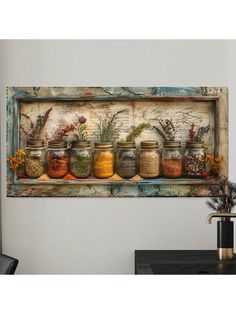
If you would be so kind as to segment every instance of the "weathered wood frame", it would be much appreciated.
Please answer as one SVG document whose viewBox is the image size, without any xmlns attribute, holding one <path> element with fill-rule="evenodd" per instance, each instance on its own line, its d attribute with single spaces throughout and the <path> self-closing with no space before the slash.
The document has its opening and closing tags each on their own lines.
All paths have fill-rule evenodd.
<svg viewBox="0 0 236 314">
<path fill-rule="evenodd" d="M 131 88 L 127 87 L 113 88 L 62 88 L 58 87 L 40 88 L 20 88 L 12 87 L 7 89 L 7 152 L 8 156 L 13 154 L 18 147 L 19 143 L 19 133 L 20 105 L 22 102 L 43 101 L 87 101 L 106 100 L 110 101 L 115 100 L 135 100 L 146 99 L 162 101 L 210 101 L 215 103 L 215 156 L 219 156 L 222 160 L 221 175 L 228 175 L 228 98 L 227 88 L 211 88 L 207 87 L 191 88 L 158 87 L 146 88 Z M 216 182 L 199 179 L 188 180 L 184 179 L 160 179 L 135 181 L 125 180 L 121 181 L 99 180 L 92 180 L 88 181 L 82 180 L 71 181 L 65 182 L 61 180 L 52 180 L 40 183 L 34 180 L 24 180 L 20 183 L 11 172 L 7 169 L 8 183 L 7 196 L 14 196 L 114 196 L 189 196 L 205 196 L 209 195 L 209 185 Z"/>
</svg>

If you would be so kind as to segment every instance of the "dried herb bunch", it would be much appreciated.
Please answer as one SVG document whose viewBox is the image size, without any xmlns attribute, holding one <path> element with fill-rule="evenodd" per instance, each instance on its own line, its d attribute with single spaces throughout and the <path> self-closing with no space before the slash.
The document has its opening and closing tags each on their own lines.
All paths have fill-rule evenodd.
<svg viewBox="0 0 236 314">
<path fill-rule="evenodd" d="M 218 185 L 215 185 L 210 187 L 211 193 L 211 200 L 207 200 L 206 203 L 209 208 L 219 213 L 231 213 L 231 212 L 233 208 L 236 204 L 236 184 L 229 181 L 227 177 L 221 176 L 218 181 Z"/>
<path fill-rule="evenodd" d="M 189 140 L 193 142 L 200 142 L 202 141 L 204 136 L 208 133 L 210 129 L 210 125 L 209 125 L 205 127 L 201 127 L 197 129 L 199 130 L 195 131 L 195 125 L 193 122 L 189 130 Z"/>
<path fill-rule="evenodd" d="M 50 113 L 52 110 L 52 108 L 49 108 L 44 115 L 39 115 L 37 118 L 36 123 L 33 123 L 32 119 L 26 114 L 22 113 L 21 112 L 21 116 L 25 118 L 28 123 L 28 126 L 26 126 L 22 123 L 20 124 L 20 128 L 24 134 L 26 139 L 33 139 L 38 140 L 42 139 L 42 133 L 49 118 Z"/>
<path fill-rule="evenodd" d="M 64 137 L 68 136 L 68 133 L 73 132 L 76 128 L 75 124 L 73 123 L 69 124 L 68 124 L 61 128 L 58 128 L 55 132 L 52 137 L 55 141 L 60 141 L 64 139 Z"/>
<path fill-rule="evenodd" d="M 192 142 L 194 142 L 195 135 L 196 133 L 195 129 L 195 125 L 193 122 L 189 130 L 189 140 Z"/>
<path fill-rule="evenodd" d="M 159 123 L 161 127 L 153 126 L 153 128 L 163 139 L 167 141 L 171 141 L 175 140 L 176 130 L 176 129 L 172 121 L 172 119 L 164 119 L 166 120 L 161 119 L 160 118 Z"/>
<path fill-rule="evenodd" d="M 135 126 L 131 132 L 130 132 L 126 138 L 126 141 L 129 142 L 133 142 L 137 137 L 141 135 L 144 130 L 150 129 L 151 126 L 150 123 L 143 123 L 139 124 L 136 128 Z"/>
<path fill-rule="evenodd" d="M 112 142 L 118 139 L 119 138 L 121 123 L 119 123 L 118 116 L 128 110 L 124 109 L 118 111 L 110 117 L 103 119 L 98 126 L 99 133 L 98 136 L 100 141 L 103 142 Z"/>
<path fill-rule="evenodd" d="M 75 122 L 68 124 L 63 127 L 58 128 L 55 132 L 52 137 L 55 141 L 60 141 L 64 139 L 69 133 L 74 131 L 80 129 L 82 125 L 86 122 L 86 118 L 84 116 L 80 116 L 76 115 L 76 118 Z M 85 130 L 80 130 L 80 132 L 82 132 L 80 135 L 82 139 L 82 136 L 85 137 Z"/>
</svg>

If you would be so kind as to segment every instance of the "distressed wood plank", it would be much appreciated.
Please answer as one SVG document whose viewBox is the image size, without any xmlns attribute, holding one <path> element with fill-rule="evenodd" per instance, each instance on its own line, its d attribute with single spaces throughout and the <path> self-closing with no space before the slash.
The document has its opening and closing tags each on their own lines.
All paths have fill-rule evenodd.
<svg viewBox="0 0 236 314">
<path fill-rule="evenodd" d="M 189 179 L 184 177 L 182 178 L 171 179 L 161 178 L 145 180 L 144 179 L 138 180 L 133 180 L 123 179 L 119 180 L 109 179 L 100 179 L 92 178 L 72 180 L 54 179 L 49 178 L 47 181 L 42 181 L 39 179 L 21 179 L 15 180 L 15 184 L 22 185 L 79 185 L 210 185 L 217 184 L 217 181 L 213 180 L 207 181 L 203 179 Z"/>
<path fill-rule="evenodd" d="M 119 97 L 107 95 L 109 96 L 86 96 L 78 97 L 74 96 L 68 97 L 63 96 L 45 97 L 36 96 L 34 97 L 24 97 L 22 96 L 16 97 L 16 100 L 22 102 L 32 102 L 37 101 L 42 102 L 47 101 L 49 102 L 54 101 L 58 101 L 60 102 L 69 101 L 73 102 L 78 101 L 94 101 L 99 100 L 110 101 L 114 100 L 116 101 L 139 100 L 152 100 L 165 101 L 163 102 L 170 101 L 176 101 L 180 102 L 191 101 L 215 101 L 219 99 L 219 97 L 217 96 L 166 96 L 154 95 L 150 95 L 144 96 L 146 95 L 136 96 L 138 95 L 130 96 L 117 96 Z"/>
</svg>

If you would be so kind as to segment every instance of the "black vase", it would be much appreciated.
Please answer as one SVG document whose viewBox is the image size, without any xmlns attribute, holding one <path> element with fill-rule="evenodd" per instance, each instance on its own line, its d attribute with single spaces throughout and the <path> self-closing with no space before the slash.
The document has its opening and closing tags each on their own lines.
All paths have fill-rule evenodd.
<svg viewBox="0 0 236 314">
<path fill-rule="evenodd" d="M 218 256 L 219 260 L 229 260 L 234 258 L 233 247 L 234 249 L 234 225 L 233 221 L 227 220 L 221 220 L 217 222 L 217 240 Z"/>
</svg>

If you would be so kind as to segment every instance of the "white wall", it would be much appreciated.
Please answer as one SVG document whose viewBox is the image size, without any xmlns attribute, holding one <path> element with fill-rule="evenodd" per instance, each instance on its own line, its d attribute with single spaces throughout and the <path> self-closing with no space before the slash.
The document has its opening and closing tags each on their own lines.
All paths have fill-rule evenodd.
<svg viewBox="0 0 236 314">
<path fill-rule="evenodd" d="M 234 120 L 235 115 L 236 89 L 234 85 L 236 78 L 236 63 L 234 59 L 236 48 L 235 42 L 219 41 L 1 41 L 0 46 L 0 74 L 1 110 L 2 116 L 1 123 L 2 135 L 1 139 L 3 184 L 2 189 L 2 226 L 3 252 L 18 258 L 20 262 L 17 273 L 22 274 L 70 273 L 77 274 L 132 274 L 134 270 L 134 249 L 214 249 L 216 245 L 216 225 L 206 225 L 206 217 L 209 212 L 203 198 L 154 198 L 118 199 L 98 198 L 94 199 L 74 198 L 6 198 L 5 173 L 5 90 L 6 86 L 230 86 L 230 146 L 231 178 L 236 179 L 236 143 L 235 139 L 236 127 Z"/>
</svg>

